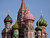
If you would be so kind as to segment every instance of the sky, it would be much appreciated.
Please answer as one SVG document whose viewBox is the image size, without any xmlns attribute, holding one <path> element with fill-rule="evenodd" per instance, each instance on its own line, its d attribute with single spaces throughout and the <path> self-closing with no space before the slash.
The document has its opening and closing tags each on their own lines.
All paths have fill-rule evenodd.
<svg viewBox="0 0 50 38">
<path fill-rule="evenodd" d="M 46 28 L 46 31 L 48 35 L 48 38 L 50 38 L 50 0 L 25 0 L 26 6 L 28 10 L 28 6 L 30 11 L 35 17 L 35 20 L 33 24 L 34 29 L 36 26 L 36 22 L 40 19 L 41 13 L 41 8 L 42 10 L 42 15 L 44 19 L 48 22 L 48 24 Z M 15 24 L 17 17 L 19 8 L 20 8 L 22 0 L 0 0 L 0 38 L 2 38 L 1 31 L 2 33 L 2 31 L 5 27 L 4 20 L 8 13 L 8 8 L 9 10 L 9 14 L 11 17 L 13 21 L 12 25 L 11 26 L 14 24 Z M 28 5 L 29 3 L 29 7 Z"/>
</svg>

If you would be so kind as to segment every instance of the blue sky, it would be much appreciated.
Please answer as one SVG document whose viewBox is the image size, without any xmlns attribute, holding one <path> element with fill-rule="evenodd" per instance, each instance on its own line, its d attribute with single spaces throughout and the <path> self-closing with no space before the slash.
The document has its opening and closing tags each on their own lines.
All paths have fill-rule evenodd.
<svg viewBox="0 0 50 38">
<path fill-rule="evenodd" d="M 29 3 L 29 8 L 31 13 L 35 16 L 35 20 L 33 24 L 34 28 L 36 27 L 36 22 L 40 19 L 41 13 L 41 7 L 42 9 L 43 18 L 48 22 L 48 27 L 47 25 L 46 31 L 48 34 L 48 38 L 50 37 L 50 0 L 25 0 L 25 2 L 28 9 L 28 5 Z M 19 8 L 20 8 L 21 2 L 23 0 L 0 0 L 0 38 L 2 38 L 1 33 L 4 27 L 5 27 L 4 22 L 4 18 L 7 16 L 8 12 L 8 8 L 9 10 L 10 13 L 9 13 L 13 20 L 13 22 L 11 26 L 14 24 L 15 24 L 18 12 Z"/>
</svg>

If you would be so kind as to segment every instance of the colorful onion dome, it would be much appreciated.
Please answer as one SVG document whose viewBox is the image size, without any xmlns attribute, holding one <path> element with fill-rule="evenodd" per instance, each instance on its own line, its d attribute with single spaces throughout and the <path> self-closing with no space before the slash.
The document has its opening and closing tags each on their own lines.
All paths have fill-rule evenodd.
<svg viewBox="0 0 50 38">
<path fill-rule="evenodd" d="M 4 23 L 8 22 L 12 23 L 12 19 L 9 15 L 9 13 L 5 19 L 4 18 Z"/>
<path fill-rule="evenodd" d="M 12 26 L 12 29 L 19 29 L 19 26 L 17 22 Z"/>
<path fill-rule="evenodd" d="M 47 27 L 47 23 L 46 20 L 43 19 L 42 15 L 41 13 L 41 18 L 38 20 L 36 24 L 37 24 L 38 27 L 38 21 L 40 26 L 44 26 Z"/>
<path fill-rule="evenodd" d="M 39 26 L 38 26 L 34 29 L 37 31 L 41 31 L 43 29 Z"/>
<path fill-rule="evenodd" d="M 29 8 L 27 12 L 24 16 L 24 20 L 33 20 L 34 22 L 35 18 L 31 13 L 30 14 Z"/>
</svg>

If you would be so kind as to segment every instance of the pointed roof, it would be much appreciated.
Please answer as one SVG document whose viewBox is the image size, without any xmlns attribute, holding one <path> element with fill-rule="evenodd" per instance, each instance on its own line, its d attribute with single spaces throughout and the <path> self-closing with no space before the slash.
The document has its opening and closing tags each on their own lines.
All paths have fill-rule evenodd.
<svg viewBox="0 0 50 38">
<path fill-rule="evenodd" d="M 21 7 L 19 7 L 23 10 L 27 9 L 26 8 L 25 2 L 26 1 L 22 0 Z"/>
<path fill-rule="evenodd" d="M 12 27 L 12 29 L 19 29 L 19 24 L 18 26 L 17 20 L 16 22 Z"/>
<path fill-rule="evenodd" d="M 22 1 L 21 7 L 23 11 L 23 9 L 26 9 L 25 1 L 23 0 Z"/>
</svg>

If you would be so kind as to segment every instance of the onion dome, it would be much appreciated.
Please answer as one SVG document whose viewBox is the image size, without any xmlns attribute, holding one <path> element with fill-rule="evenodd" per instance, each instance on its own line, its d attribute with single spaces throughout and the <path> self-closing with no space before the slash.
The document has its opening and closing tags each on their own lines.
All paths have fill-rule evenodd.
<svg viewBox="0 0 50 38">
<path fill-rule="evenodd" d="M 9 15 L 9 11 L 8 14 L 6 18 L 4 19 L 4 23 L 8 22 L 12 23 L 12 19 Z"/>
<path fill-rule="evenodd" d="M 38 21 L 40 26 L 44 26 L 47 27 L 47 23 L 46 20 L 43 19 L 42 14 L 41 12 L 41 16 L 39 20 L 38 20 L 36 24 L 37 24 L 38 27 Z"/>
<path fill-rule="evenodd" d="M 24 21 L 27 20 L 33 20 L 34 22 L 35 18 L 30 12 L 29 9 L 28 10 L 24 17 Z"/>
<path fill-rule="evenodd" d="M 38 26 L 34 29 L 37 31 L 41 31 L 43 29 L 39 26 Z"/>
<path fill-rule="evenodd" d="M 19 29 L 19 26 L 17 22 L 12 26 L 12 29 Z"/>
</svg>

